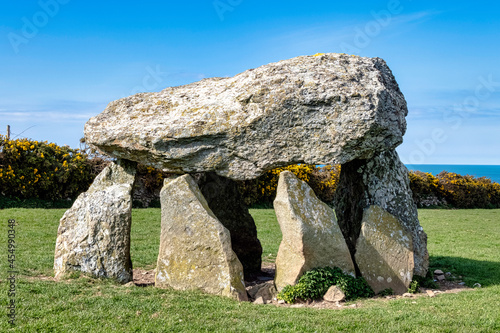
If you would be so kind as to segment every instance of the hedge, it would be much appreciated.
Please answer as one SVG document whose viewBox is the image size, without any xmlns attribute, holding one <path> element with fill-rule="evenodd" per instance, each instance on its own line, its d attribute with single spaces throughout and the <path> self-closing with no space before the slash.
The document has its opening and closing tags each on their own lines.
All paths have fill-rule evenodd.
<svg viewBox="0 0 500 333">
<path fill-rule="evenodd" d="M 86 154 L 78 149 L 73 149 L 67 146 L 61 147 L 53 143 L 42 142 L 26 139 L 20 139 L 10 140 L 0 134 L 0 191 L 2 196 L 22 200 L 35 198 L 42 200 L 54 201 L 63 199 L 74 199 L 79 194 L 87 189 L 95 177 L 103 168 L 96 168 L 97 160 L 89 160 Z"/>
<path fill-rule="evenodd" d="M 94 178 L 111 161 L 101 155 L 52 143 L 23 139 L 10 140 L 0 134 L 0 208 L 17 207 L 35 207 L 46 208 L 70 206 L 73 200 L 81 193 L 87 190 Z M 500 185 L 484 177 L 477 178 L 468 175 L 464 176 L 444 171 L 437 175 L 417 171 L 409 173 L 410 185 L 417 207 L 493 208 L 500 208 Z M 319 198 L 328 204 L 332 203 L 341 170 L 340 166 L 320 166 L 300 164 L 269 170 L 257 179 L 238 182 L 239 189 L 247 205 L 271 207 L 275 197 L 280 172 L 286 170 L 293 172 L 298 178 L 307 182 Z M 158 196 L 164 179 L 168 174 L 153 168 L 139 164 L 134 200 L 134 207 L 158 206 Z"/>
</svg>

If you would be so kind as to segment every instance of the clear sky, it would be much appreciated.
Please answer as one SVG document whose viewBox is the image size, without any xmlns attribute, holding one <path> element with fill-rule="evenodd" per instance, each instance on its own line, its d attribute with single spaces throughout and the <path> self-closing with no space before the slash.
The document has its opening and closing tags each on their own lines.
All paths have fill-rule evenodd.
<svg viewBox="0 0 500 333">
<path fill-rule="evenodd" d="M 500 3 L 496 1 L 415 1 L 408 0 L 368 1 L 253 1 L 249 0 L 163 1 L 24 0 L 20 1 L 2 1 L 0 5 L 0 133 L 5 135 L 7 123 L 11 125 L 13 135 L 78 147 L 84 124 L 90 117 L 101 112 L 110 101 L 139 92 L 159 91 L 166 87 L 189 83 L 205 77 L 234 75 L 247 69 L 284 59 L 321 52 L 340 52 L 385 59 L 392 70 L 407 100 L 409 109 L 407 133 L 398 151 L 404 163 L 423 164 L 500 164 Z"/>
</svg>

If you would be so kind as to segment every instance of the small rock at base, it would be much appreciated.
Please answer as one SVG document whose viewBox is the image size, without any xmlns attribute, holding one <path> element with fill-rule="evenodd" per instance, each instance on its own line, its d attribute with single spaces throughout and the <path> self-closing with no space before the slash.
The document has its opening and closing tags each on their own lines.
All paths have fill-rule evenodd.
<svg viewBox="0 0 500 333">
<path fill-rule="evenodd" d="M 437 275 L 442 275 L 445 273 L 441 270 L 438 269 L 434 271 L 434 274 Z"/>
<path fill-rule="evenodd" d="M 131 287 L 135 286 L 134 282 L 130 281 L 132 282 L 129 282 L 123 285 L 123 287 Z"/>
<path fill-rule="evenodd" d="M 426 294 L 427 293 L 429 297 L 434 297 L 435 295 L 435 293 L 431 290 L 426 290 Z"/>
<path fill-rule="evenodd" d="M 255 296 L 261 287 L 261 285 L 252 285 L 254 286 L 250 286 L 246 287 L 246 290 L 250 298 L 255 299 L 257 298 Z"/>
<path fill-rule="evenodd" d="M 445 276 L 443 275 L 440 275 L 436 276 L 436 277 L 438 281 L 442 281 L 445 280 Z"/>
<path fill-rule="evenodd" d="M 409 293 L 405 293 L 401 296 L 406 297 L 413 297 L 413 294 Z"/>
<path fill-rule="evenodd" d="M 345 295 L 344 293 L 339 287 L 335 286 L 331 286 L 328 290 L 323 297 L 324 300 L 330 302 L 337 302 L 344 301 L 345 299 Z"/>
<path fill-rule="evenodd" d="M 304 307 L 304 304 L 294 304 L 289 307 L 293 308 L 299 308 Z"/>
<path fill-rule="evenodd" d="M 259 297 L 252 303 L 257 304 L 266 304 L 263 298 L 261 297 Z"/>
<path fill-rule="evenodd" d="M 273 281 L 271 280 L 261 285 L 261 286 L 255 294 L 256 295 L 252 298 L 258 299 L 257 298 L 261 297 L 266 303 L 272 301 L 273 299 L 277 294 L 277 292 Z"/>
</svg>

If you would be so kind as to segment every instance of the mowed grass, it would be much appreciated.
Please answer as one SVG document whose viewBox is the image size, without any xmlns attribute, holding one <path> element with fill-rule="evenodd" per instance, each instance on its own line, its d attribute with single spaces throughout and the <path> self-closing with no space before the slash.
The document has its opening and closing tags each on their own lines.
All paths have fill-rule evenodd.
<svg viewBox="0 0 500 333">
<path fill-rule="evenodd" d="M 112 282 L 84 277 L 58 282 L 40 279 L 40 275 L 52 276 L 53 255 L 58 222 L 65 210 L 9 209 L 0 211 L 0 235 L 3 251 L 0 257 L 0 295 L 0 331 L 41 332 L 110 332 L 114 331 L 135 332 L 244 332 L 248 331 L 269 332 L 500 332 L 500 210 L 420 210 L 421 223 L 428 235 L 431 267 L 461 275 L 468 284 L 480 283 L 483 287 L 455 294 L 440 295 L 434 298 L 422 297 L 415 299 L 357 301 L 359 307 L 340 310 L 322 310 L 306 308 L 286 308 L 237 302 L 230 299 L 205 294 L 195 291 L 182 292 L 151 287 L 124 287 Z M 131 251 L 134 267 L 154 268 L 158 252 L 160 225 L 160 209 L 133 210 L 132 246 Z M 20 273 L 16 284 L 17 324 L 11 328 L 7 321 L 6 306 L 8 301 L 6 277 L 7 267 L 7 221 L 11 217 L 19 223 L 16 227 L 17 256 L 16 265 Z M 276 255 L 281 235 L 273 210 L 267 209 L 250 210 L 255 219 L 263 249 L 263 261 L 273 261 Z"/>
</svg>

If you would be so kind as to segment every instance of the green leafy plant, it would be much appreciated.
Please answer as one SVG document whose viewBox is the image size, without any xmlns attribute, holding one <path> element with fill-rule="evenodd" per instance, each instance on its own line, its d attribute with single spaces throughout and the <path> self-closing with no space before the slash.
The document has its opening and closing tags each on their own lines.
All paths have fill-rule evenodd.
<svg viewBox="0 0 500 333">
<path fill-rule="evenodd" d="M 417 281 L 419 286 L 424 288 L 437 289 L 439 288 L 437 284 L 434 282 L 431 270 L 430 269 L 425 277 L 424 277 L 416 275 L 413 276 L 413 281 Z"/>
<path fill-rule="evenodd" d="M 383 290 L 378 293 L 379 296 L 387 296 L 394 295 L 394 292 L 392 288 L 388 288 Z"/>
<path fill-rule="evenodd" d="M 420 287 L 418 281 L 414 279 L 410 284 L 409 288 L 408 289 L 408 293 L 412 293 L 413 294 L 418 292 Z"/>
<path fill-rule="evenodd" d="M 364 297 L 372 297 L 374 293 L 362 277 L 356 278 L 343 273 L 341 269 L 337 267 L 324 267 L 322 268 L 316 268 L 308 271 L 301 276 L 296 285 L 292 286 L 288 285 L 278 294 L 277 298 L 288 303 L 293 303 L 300 299 L 304 300 L 309 299 L 317 299 L 323 296 L 331 285 L 337 285 L 344 293 L 347 300 L 351 300 Z"/>
</svg>

